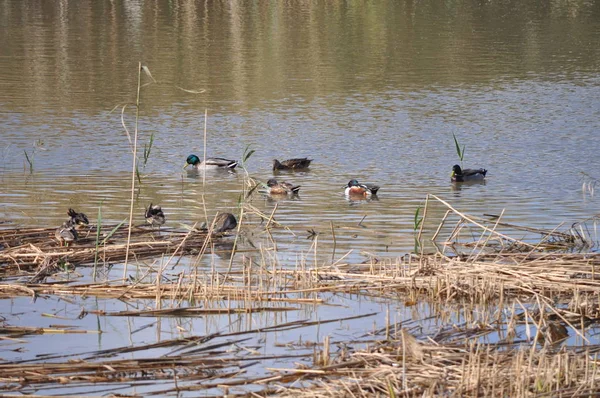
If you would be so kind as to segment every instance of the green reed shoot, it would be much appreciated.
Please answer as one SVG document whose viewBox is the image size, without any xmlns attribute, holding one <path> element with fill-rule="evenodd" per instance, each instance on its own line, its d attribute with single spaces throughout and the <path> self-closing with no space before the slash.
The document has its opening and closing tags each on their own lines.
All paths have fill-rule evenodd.
<svg viewBox="0 0 600 398">
<path fill-rule="evenodd" d="M 255 153 L 255 150 L 251 149 L 250 148 L 251 144 L 248 144 L 245 149 L 243 153 L 242 160 L 242 166 L 245 167 L 245 164 L 248 159 Z"/>
<path fill-rule="evenodd" d="M 391 380 L 388 378 L 387 382 L 388 396 L 391 398 L 396 398 L 396 396 L 394 388 Z"/>
<path fill-rule="evenodd" d="M 31 158 L 30 157 L 25 149 L 24 151 L 25 156 L 27 163 L 28 161 L 30 174 L 33 173 L 33 154 Z"/>
<path fill-rule="evenodd" d="M 122 221 L 113 228 L 104 238 L 100 244 L 104 245 L 116 232 L 121 226 L 127 222 L 127 219 L 125 219 Z"/>
<path fill-rule="evenodd" d="M 414 237 L 414 253 L 418 253 L 421 246 L 421 243 L 418 238 L 417 233 L 422 222 L 423 222 L 423 218 L 420 215 L 421 207 L 420 205 L 416 210 L 415 212 L 413 225 Z"/>
<path fill-rule="evenodd" d="M 96 279 L 97 271 L 98 257 L 98 253 L 100 238 L 101 229 L 102 221 L 102 202 L 101 201 L 98 210 L 97 223 L 97 227 L 95 245 L 94 267 L 93 270 L 93 280 L 95 283 Z"/>
<path fill-rule="evenodd" d="M 257 183 L 246 193 L 245 197 L 246 199 L 250 197 L 254 192 L 254 191 L 262 186 L 263 186 L 267 185 L 263 183 Z"/>
<path fill-rule="evenodd" d="M 36 151 L 38 147 L 42 147 L 44 144 L 42 140 L 38 140 L 34 142 L 34 143 L 33 149 L 32 150 L 30 155 L 25 149 L 24 152 L 25 158 L 29 166 L 29 171 L 31 175 L 33 173 L 34 165 L 34 160 Z"/>
<path fill-rule="evenodd" d="M 244 169 L 248 182 L 253 181 L 249 176 L 248 172 L 246 168 L 246 164 L 250 157 L 255 153 L 255 149 L 250 149 L 252 144 L 248 144 L 244 150 L 242 157 L 241 167 Z M 250 197 L 250 196 L 256 189 L 260 184 L 255 184 L 250 190 L 250 191 L 245 194 L 243 198 L 242 195 L 239 200 L 238 206 L 241 206 L 243 202 L 242 199 L 246 199 Z M 244 188 L 246 185 L 246 180 L 244 183 Z"/>
<path fill-rule="evenodd" d="M 144 159 L 143 165 L 145 169 L 145 167 L 149 159 L 154 140 L 154 133 L 152 133 L 150 137 L 149 143 L 144 145 L 144 151 L 143 155 Z"/>
<path fill-rule="evenodd" d="M 457 138 L 456 137 L 454 133 L 453 132 L 453 137 L 456 149 L 457 154 L 461 162 L 461 166 L 464 159 L 465 148 L 464 144 L 461 150 L 461 148 Z"/>
<path fill-rule="evenodd" d="M 139 184 L 141 184 L 141 173 L 140 173 L 138 165 L 136 163 L 135 171 L 136 177 L 137 179 Z"/>
</svg>

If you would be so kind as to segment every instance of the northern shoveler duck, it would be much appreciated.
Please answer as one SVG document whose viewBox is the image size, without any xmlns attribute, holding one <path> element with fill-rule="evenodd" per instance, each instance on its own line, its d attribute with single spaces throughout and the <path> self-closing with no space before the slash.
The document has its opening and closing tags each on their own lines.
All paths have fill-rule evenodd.
<svg viewBox="0 0 600 398">
<path fill-rule="evenodd" d="M 290 183 L 286 182 L 279 182 L 275 179 L 272 178 L 267 181 L 268 193 L 275 195 L 286 195 L 290 194 L 294 195 L 299 193 L 300 187 L 299 185 L 294 185 Z"/>
<path fill-rule="evenodd" d="M 230 213 L 224 212 L 226 213 L 218 213 L 215 217 L 213 222 L 214 228 L 214 232 L 219 233 L 235 229 L 237 226 L 237 221 L 234 215 Z"/>
<path fill-rule="evenodd" d="M 165 216 L 160 206 L 151 204 L 146 208 L 145 213 L 145 217 L 147 222 L 153 227 L 157 226 L 159 227 L 165 223 Z"/>
<path fill-rule="evenodd" d="M 62 224 L 55 232 L 55 236 L 59 243 L 62 248 L 63 242 L 67 247 L 70 242 L 78 241 L 78 234 L 76 229 L 76 225 L 75 221 L 71 218 Z"/>
<path fill-rule="evenodd" d="M 276 159 L 273 160 L 273 170 L 299 170 L 308 168 L 313 159 L 306 158 L 293 158 L 295 159 L 290 159 L 280 162 Z"/>
<path fill-rule="evenodd" d="M 75 209 L 69 208 L 67 213 L 74 226 L 79 227 L 87 225 L 89 225 L 89 221 L 87 216 L 83 213 L 79 213 L 74 210 Z"/>
<path fill-rule="evenodd" d="M 359 183 L 356 179 L 351 179 L 347 185 L 345 191 L 345 196 L 357 196 L 368 197 L 372 195 L 376 195 L 380 187 L 376 185 L 372 184 L 363 184 Z"/>
<path fill-rule="evenodd" d="M 453 182 L 460 182 L 471 181 L 482 180 L 486 177 L 487 170 L 482 168 L 478 169 L 462 169 L 459 165 L 455 165 L 452 167 L 451 180 Z"/>
<path fill-rule="evenodd" d="M 192 154 L 187 157 L 186 162 L 184 169 L 191 164 L 194 169 L 234 169 L 238 165 L 238 161 L 223 158 L 215 157 L 207 158 L 203 163 L 198 156 Z"/>
</svg>

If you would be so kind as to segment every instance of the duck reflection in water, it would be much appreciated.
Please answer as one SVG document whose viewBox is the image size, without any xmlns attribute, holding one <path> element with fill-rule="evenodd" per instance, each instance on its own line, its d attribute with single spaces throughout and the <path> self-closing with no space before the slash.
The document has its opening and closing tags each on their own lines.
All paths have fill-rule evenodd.
<svg viewBox="0 0 600 398">
<path fill-rule="evenodd" d="M 451 186 L 451 191 L 455 192 L 459 192 L 463 190 L 469 189 L 475 186 L 484 186 L 487 184 L 487 180 L 483 179 L 479 180 L 474 180 L 458 183 L 452 183 Z"/>
</svg>

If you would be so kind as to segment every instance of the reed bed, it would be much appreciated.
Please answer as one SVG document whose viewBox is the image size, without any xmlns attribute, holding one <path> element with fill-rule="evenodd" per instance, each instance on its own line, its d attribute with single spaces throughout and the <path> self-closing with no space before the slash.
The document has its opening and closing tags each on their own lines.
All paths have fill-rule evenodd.
<svg viewBox="0 0 600 398">
<path fill-rule="evenodd" d="M 111 392 L 126 388 L 143 388 L 145 396 L 202 391 L 204 395 L 291 396 L 318 397 L 351 396 L 569 396 L 592 396 L 600 394 L 597 357 L 600 346 L 591 344 L 587 331 L 600 321 L 600 254 L 589 250 L 595 243 L 595 218 L 574 224 L 565 231 L 526 228 L 501 221 L 503 215 L 477 217 L 460 212 L 432 194 L 426 200 L 422 220 L 415 223 L 417 252 L 396 258 L 371 257 L 361 264 L 344 261 L 348 254 L 326 263 L 299 261 L 295 267 L 284 267 L 278 262 L 276 244 L 233 256 L 243 252 L 233 244 L 228 269 L 200 268 L 197 263 L 207 249 L 232 238 L 193 228 L 185 230 L 103 225 L 98 242 L 94 226 L 73 245 L 61 248 L 53 238 L 54 229 L 25 229 L 0 231 L 0 278 L 0 298 L 20 296 L 94 297 L 145 302 L 124 311 L 94 311 L 98 317 L 173 317 L 184 318 L 299 311 L 303 308 L 330 305 L 333 297 L 350 294 L 404 303 L 406 308 L 427 302 L 444 325 L 434 331 L 403 320 L 369 332 L 353 341 L 333 340 L 328 336 L 313 345 L 313 353 L 260 354 L 263 347 L 249 336 L 336 322 L 342 319 L 282 322 L 244 331 L 185 337 L 148 345 L 118 347 L 112 350 L 41 357 L 33 360 L 0 364 L 0 381 L 11 391 L 30 394 L 43 387 L 66 392 L 71 388 L 102 387 Z M 138 278 L 101 281 L 47 280 L 66 265 L 122 263 L 128 255 L 137 260 Z M 39 333 L 89 333 L 72 327 L 29 328 L 2 324 L 2 339 L 12 340 Z M 148 264 L 140 260 L 168 256 L 190 256 L 192 263 L 169 274 L 164 262 Z M 260 374 L 246 375 L 246 368 L 267 361 L 291 360 L 303 357 L 303 362 L 294 366 L 262 368 Z M 266 236 L 271 228 L 285 228 L 270 215 L 266 216 L 247 203 L 242 210 L 263 220 Z M 450 310 L 463 313 L 470 321 L 455 325 L 444 314 Z M 508 231 L 538 235 L 540 240 L 514 238 Z M 582 343 L 574 346 L 559 345 L 572 335 Z M 121 354 L 141 352 L 144 358 L 124 359 Z"/>
<path fill-rule="evenodd" d="M 302 388 L 290 388 L 286 386 L 270 390 L 265 394 L 286 397 L 357 397 L 372 396 L 377 397 L 392 396 L 425 397 L 441 396 L 486 397 L 506 396 L 515 397 L 542 397 L 546 396 L 577 397 L 597 396 L 600 392 L 600 374 L 598 370 L 598 354 L 600 346 L 556 350 L 546 345 L 540 350 L 503 343 L 493 344 L 478 343 L 475 339 L 453 340 L 449 343 L 428 335 L 419 340 L 403 328 L 396 336 L 373 345 L 367 349 L 344 354 L 331 359 L 328 365 L 312 368 L 313 372 L 279 371 L 286 376 L 286 382 L 292 384 L 306 383 Z"/>
<path fill-rule="evenodd" d="M 60 246 L 54 235 L 56 228 L 27 228 L 0 230 L 0 244 L 3 248 L 0 252 L 0 277 L 17 276 L 29 272 L 55 268 L 61 265 L 88 265 L 97 262 L 104 264 L 118 263 L 124 261 L 129 250 L 129 256 L 139 260 L 156 257 L 166 254 L 178 254 L 183 255 L 197 252 L 210 241 L 218 242 L 226 234 L 209 234 L 207 230 L 191 228 L 185 231 L 168 228 L 153 229 L 149 226 L 132 227 L 131 238 L 128 242 L 129 227 L 125 224 L 118 225 L 103 225 L 100 232 L 101 241 L 97 241 L 95 225 L 81 231 L 78 241 L 67 246 Z"/>
</svg>

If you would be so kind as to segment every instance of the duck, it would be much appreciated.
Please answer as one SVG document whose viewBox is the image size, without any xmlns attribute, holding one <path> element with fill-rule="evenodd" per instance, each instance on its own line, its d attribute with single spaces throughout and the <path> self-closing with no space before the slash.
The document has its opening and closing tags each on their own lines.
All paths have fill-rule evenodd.
<svg viewBox="0 0 600 398">
<path fill-rule="evenodd" d="M 363 184 L 359 183 L 357 179 L 353 179 L 348 182 L 345 191 L 345 196 L 358 196 L 369 197 L 373 195 L 377 195 L 377 193 L 380 188 L 379 186 L 372 184 Z"/>
<path fill-rule="evenodd" d="M 69 243 L 78 241 L 78 234 L 76 228 L 76 223 L 73 218 L 71 218 L 62 224 L 55 232 L 55 237 L 58 241 L 61 248 L 64 243 L 67 247 Z"/>
<path fill-rule="evenodd" d="M 87 214 L 77 212 L 73 209 L 69 207 L 67 214 L 70 218 L 69 220 L 71 221 L 73 225 L 77 228 L 89 225 L 89 221 L 87 216 L 85 215 Z"/>
<path fill-rule="evenodd" d="M 463 169 L 457 164 L 452 167 L 451 180 L 453 182 L 458 182 L 473 181 L 482 180 L 486 177 L 487 170 L 483 168 L 477 169 Z"/>
<path fill-rule="evenodd" d="M 296 158 L 292 159 L 288 159 L 280 162 L 276 159 L 273 160 L 273 170 L 299 170 L 308 168 L 313 159 L 306 158 Z"/>
<path fill-rule="evenodd" d="M 217 157 L 206 158 L 206 159 L 203 163 L 198 156 L 192 154 L 187 157 L 186 162 L 184 169 L 190 164 L 195 169 L 234 169 L 238 164 L 237 160 L 233 160 Z"/>
<path fill-rule="evenodd" d="M 145 213 L 145 217 L 147 222 L 153 227 L 157 226 L 159 227 L 165 223 L 165 216 L 162 210 L 161 206 L 151 204 L 146 208 Z"/>
<path fill-rule="evenodd" d="M 232 213 L 225 212 L 223 213 L 218 213 L 215 217 L 213 221 L 214 231 L 216 233 L 220 233 L 235 229 L 237 226 L 237 221 L 235 217 Z"/>
<path fill-rule="evenodd" d="M 290 183 L 286 182 L 278 182 L 276 179 L 272 178 L 267 181 L 268 193 L 274 195 L 286 195 L 290 194 L 293 195 L 297 195 L 300 189 L 300 185 L 294 185 Z"/>
</svg>

